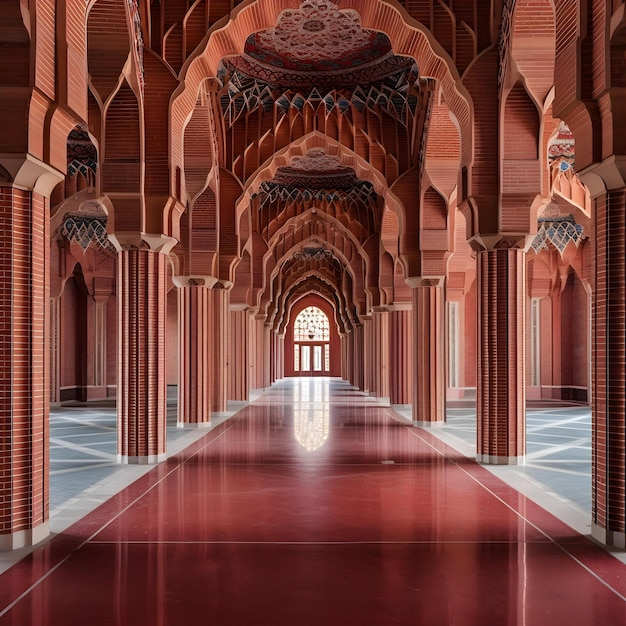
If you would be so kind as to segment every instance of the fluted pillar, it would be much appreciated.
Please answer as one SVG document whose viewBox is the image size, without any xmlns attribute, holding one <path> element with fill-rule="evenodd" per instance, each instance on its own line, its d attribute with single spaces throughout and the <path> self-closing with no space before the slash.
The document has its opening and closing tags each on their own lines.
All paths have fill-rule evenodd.
<svg viewBox="0 0 626 626">
<path fill-rule="evenodd" d="M 374 382 L 374 392 L 377 397 L 383 399 L 388 400 L 390 395 L 389 345 L 390 333 L 390 314 L 386 307 L 374 307 L 372 316 L 374 329 L 373 346 Z"/>
<path fill-rule="evenodd" d="M 397 304 L 390 307 L 389 361 L 390 369 L 390 403 L 396 405 L 407 405 L 412 403 L 413 371 L 413 316 L 411 304 Z"/>
<path fill-rule="evenodd" d="M 39 193 L 21 188 L 5 186 L 0 188 L 0 266 L 3 272 L 0 287 L 0 451 L 0 550 L 17 548 L 37 543 L 49 533 L 49 466 L 48 461 L 49 431 L 49 324 L 50 306 L 49 297 L 50 275 L 49 261 L 50 247 L 48 211 L 48 199 Z"/>
<path fill-rule="evenodd" d="M 229 310 L 230 329 L 228 359 L 229 391 L 229 399 L 236 401 L 247 401 L 249 389 L 249 313 L 246 305 L 230 305 Z"/>
<path fill-rule="evenodd" d="M 266 318 L 266 314 L 258 314 L 252 313 L 251 319 L 252 325 L 252 338 L 251 336 L 253 365 L 252 369 L 253 373 L 252 385 L 254 389 L 260 389 L 269 386 L 269 365 L 270 361 L 269 348 L 269 326 L 265 325 Z"/>
<path fill-rule="evenodd" d="M 365 393 L 374 394 L 374 328 L 372 315 L 362 316 L 363 328 L 363 389 Z"/>
<path fill-rule="evenodd" d="M 88 356 L 87 367 L 87 379 L 86 396 L 88 400 L 102 399 L 107 397 L 107 379 L 106 375 L 107 363 L 106 355 L 107 345 L 107 311 L 109 294 L 94 295 L 93 299 L 89 298 L 87 302 L 88 317 L 87 322 L 87 352 Z"/>
<path fill-rule="evenodd" d="M 263 334 L 262 354 L 263 358 L 262 363 L 262 384 L 263 388 L 267 388 L 271 386 L 272 383 L 271 378 L 271 359 L 272 353 L 271 349 L 272 331 L 270 325 L 266 323 L 264 323 L 261 329 Z"/>
<path fill-rule="evenodd" d="M 212 305 L 210 281 L 203 278 L 176 277 L 175 281 L 178 287 L 179 362 L 178 397 L 178 415 L 177 424 L 179 428 L 195 428 L 211 426 L 212 355 L 211 350 L 211 327 Z"/>
<path fill-rule="evenodd" d="M 478 322 L 477 405 L 477 460 L 482 463 L 499 464 L 516 464 L 524 461 L 525 449 L 525 251 L 517 246 L 517 239 L 500 238 L 496 244 L 477 250 L 477 318 Z"/>
<path fill-rule="evenodd" d="M 353 342 L 353 347 L 352 354 L 350 355 L 353 360 L 352 370 L 353 376 L 352 384 L 360 390 L 364 390 L 364 370 L 365 366 L 364 359 L 364 327 L 361 325 L 356 325 L 351 333 L 354 335 Z"/>
<path fill-rule="evenodd" d="M 60 343 L 61 333 L 61 299 L 58 295 L 49 299 L 50 305 L 49 311 L 50 345 L 50 370 L 50 402 L 56 404 L 60 403 L 61 357 Z"/>
<path fill-rule="evenodd" d="M 443 321 L 444 301 L 443 278 L 432 278 L 414 277 L 406 280 L 412 288 L 413 350 L 413 423 L 417 426 L 432 426 L 441 425 L 445 419 L 445 362 Z"/>
<path fill-rule="evenodd" d="M 213 287 L 211 293 L 212 310 L 210 319 L 211 337 L 211 349 L 212 367 L 210 399 L 212 412 L 223 412 L 227 410 L 228 383 L 227 362 L 229 324 L 228 318 L 230 286 L 218 281 Z"/>
<path fill-rule="evenodd" d="M 177 241 L 169 237 L 156 235 L 112 235 L 111 239 L 118 250 L 117 302 L 118 306 L 118 366 L 117 399 L 118 440 L 117 447 L 118 460 L 123 463 L 145 464 L 164 460 L 166 455 L 166 376 L 165 353 L 166 305 L 166 285 L 168 254 Z"/>
<path fill-rule="evenodd" d="M 285 364 L 285 337 L 284 333 L 282 334 L 274 333 L 276 349 L 275 360 L 275 365 L 274 369 L 275 373 L 275 380 L 279 380 L 284 378 Z"/>
<path fill-rule="evenodd" d="M 593 411 L 592 536 L 603 543 L 624 549 L 626 545 L 626 460 L 624 454 L 626 447 L 626 191 L 622 188 L 603 193 L 595 199 L 594 213 L 596 230 L 595 257 L 595 288 L 593 294 L 592 407 Z"/>
</svg>

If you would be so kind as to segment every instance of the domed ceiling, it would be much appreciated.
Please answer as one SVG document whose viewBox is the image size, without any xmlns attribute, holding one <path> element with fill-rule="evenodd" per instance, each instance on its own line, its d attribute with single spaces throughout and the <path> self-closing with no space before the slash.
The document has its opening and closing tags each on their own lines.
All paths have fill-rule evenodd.
<svg viewBox="0 0 626 626">
<path fill-rule="evenodd" d="M 275 183 L 288 187 L 304 187 L 318 189 L 327 188 L 348 189 L 356 185 L 358 180 L 354 169 L 348 166 L 342 165 L 337 157 L 333 155 L 328 155 L 322 148 L 315 148 L 308 151 L 306 155 L 293 157 L 289 166 L 279 167 L 274 178 Z"/>
<path fill-rule="evenodd" d="M 385 34 L 362 28 L 360 14 L 353 10 L 339 10 L 335 4 L 326 0 L 305 0 L 298 9 L 285 10 L 279 15 L 276 26 L 250 35 L 245 44 L 244 54 L 230 59 L 229 63 L 235 68 L 250 77 L 260 79 L 279 87 L 304 89 L 342 86 L 351 87 L 361 84 L 375 82 L 401 70 L 409 70 L 413 65 L 413 59 L 394 55 L 388 38 Z"/>
<path fill-rule="evenodd" d="M 298 9 L 289 9 L 281 12 L 274 27 L 251 34 L 246 41 L 243 54 L 223 59 L 218 76 L 227 89 L 228 97 L 222 96 L 222 106 L 227 126 L 233 123 L 243 111 L 250 112 L 261 106 L 267 111 L 277 102 L 285 111 L 291 107 L 302 109 L 307 101 L 325 101 L 327 110 L 337 107 L 343 113 L 352 105 L 359 109 L 382 107 L 398 119 L 407 120 L 418 99 L 409 92 L 419 76 L 413 58 L 394 55 L 389 38 L 383 33 L 363 28 L 359 13 L 353 10 L 341 10 L 334 4 L 326 0 L 305 0 Z"/>
<path fill-rule="evenodd" d="M 327 154 L 322 148 L 313 148 L 304 155 L 293 157 L 289 165 L 279 167 L 273 179 L 261 183 L 258 193 L 255 197 L 259 213 L 258 227 L 261 234 L 269 238 L 271 232 L 279 227 L 286 220 L 312 207 L 316 207 L 334 215 L 339 221 L 346 222 L 356 221 L 360 228 L 353 231 L 357 238 L 364 240 L 375 233 L 381 219 L 383 202 L 371 183 L 358 178 L 354 169 L 341 163 L 336 156 Z"/>
<path fill-rule="evenodd" d="M 321 147 L 317 141 L 304 153 L 293 154 L 267 178 L 250 189 L 250 231 L 258 235 L 246 246 L 253 264 L 264 264 L 265 275 L 274 277 L 251 298 L 267 309 L 277 294 L 282 294 L 279 307 L 285 313 L 296 291 L 331 295 L 327 290 L 336 292 L 339 315 L 349 319 L 356 307 L 363 311 L 366 296 L 378 301 L 374 288 L 366 293 L 362 277 L 369 272 L 369 282 L 375 285 L 385 200 L 370 180 L 365 180 L 330 146 L 341 145 L 379 173 L 389 185 L 418 164 L 433 91 L 425 88 L 413 58 L 396 55 L 387 34 L 364 27 L 358 10 L 342 9 L 328 0 L 305 0 L 297 7 L 281 11 L 273 27 L 248 34 L 241 54 L 221 59 L 214 99 L 223 117 L 224 145 L 227 166 L 243 184 L 267 166 L 273 154 L 313 133 L 327 136 L 331 142 Z M 346 290 L 350 298 L 337 297 Z"/>
</svg>

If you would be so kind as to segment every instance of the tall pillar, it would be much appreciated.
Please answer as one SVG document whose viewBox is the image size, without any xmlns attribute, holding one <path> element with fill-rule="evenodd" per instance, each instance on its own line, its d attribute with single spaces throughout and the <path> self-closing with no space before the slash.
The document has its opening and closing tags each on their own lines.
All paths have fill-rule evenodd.
<svg viewBox="0 0 626 626">
<path fill-rule="evenodd" d="M 229 287 L 220 282 L 214 285 L 211 291 L 212 309 L 210 320 L 211 330 L 211 346 L 212 368 L 210 401 L 212 412 L 225 412 L 227 408 L 227 391 L 228 385 L 227 362 L 229 325 L 228 321 L 229 299 Z"/>
<path fill-rule="evenodd" d="M 269 367 L 269 379 L 270 385 L 274 383 L 276 379 L 277 361 L 277 337 L 275 333 L 270 328 L 269 339 L 270 358 Z"/>
<path fill-rule="evenodd" d="M 373 311 L 374 339 L 373 359 L 374 369 L 374 392 L 377 397 L 383 399 L 388 400 L 390 395 L 389 366 L 390 314 L 386 307 L 375 307 Z"/>
<path fill-rule="evenodd" d="M 342 380 L 346 380 L 352 384 L 351 365 L 351 360 L 348 356 L 351 352 L 352 332 L 348 332 L 340 335 L 341 351 L 341 374 Z"/>
<path fill-rule="evenodd" d="M 413 366 L 413 317 L 411 304 L 396 304 L 391 307 L 390 314 L 389 354 L 390 376 L 390 404 L 395 405 L 407 405 L 412 404 Z"/>
<path fill-rule="evenodd" d="M 477 252 L 477 326 L 478 330 L 477 387 L 477 460 L 482 463 L 499 464 L 517 464 L 523 462 L 525 449 L 525 251 L 515 246 L 520 238 L 508 240 L 499 238 L 495 246 L 484 247 Z"/>
<path fill-rule="evenodd" d="M 269 355 L 268 350 L 269 342 L 269 328 L 265 326 L 266 315 L 252 313 L 251 320 L 252 327 L 251 338 L 252 378 L 252 388 L 259 389 L 269 386 L 268 381 Z"/>
<path fill-rule="evenodd" d="M 61 336 L 61 298 L 59 296 L 49 298 L 50 306 L 49 326 L 50 330 L 50 402 L 56 404 L 60 403 L 61 358 L 60 344 Z"/>
<path fill-rule="evenodd" d="M 40 193 L 10 186 L 0 187 L 0 265 L 2 272 L 0 295 L 0 448 L 0 550 L 9 550 L 37 543 L 49 534 L 49 450 L 49 312 L 50 248 L 48 210 L 48 199 Z"/>
<path fill-rule="evenodd" d="M 415 277 L 406 279 L 412 288 L 413 350 L 413 425 L 418 426 L 432 426 L 441 425 L 445 419 L 445 361 L 443 321 L 444 303 L 443 279 L 438 277 L 433 278 Z"/>
<path fill-rule="evenodd" d="M 275 360 L 275 380 L 279 380 L 284 378 L 285 354 L 285 337 L 284 333 L 280 334 L 274 333 L 276 349 Z"/>
<path fill-rule="evenodd" d="M 374 390 L 374 356 L 373 345 L 374 341 L 373 322 L 372 315 L 362 316 L 363 326 L 363 389 L 365 393 L 373 394 Z"/>
<path fill-rule="evenodd" d="M 230 329 L 228 359 L 229 389 L 229 399 L 236 401 L 247 401 L 249 388 L 249 314 L 246 305 L 230 305 Z"/>
<path fill-rule="evenodd" d="M 87 306 L 88 315 L 87 324 L 87 353 L 88 357 L 87 368 L 87 381 L 86 396 L 88 400 L 107 398 L 106 360 L 107 340 L 107 307 L 109 295 L 95 295 L 93 299 L 88 297 Z"/>
<path fill-rule="evenodd" d="M 354 326 L 353 332 L 354 336 L 353 343 L 353 351 L 350 356 L 353 360 L 353 379 L 352 384 L 360 390 L 364 390 L 364 370 L 365 366 L 364 351 L 364 328 L 362 325 Z"/>
<path fill-rule="evenodd" d="M 155 235 L 128 236 L 114 235 L 110 237 L 118 250 L 117 302 L 118 306 L 118 375 L 117 398 L 118 440 L 117 448 L 118 460 L 123 463 L 144 464 L 164 460 L 166 456 L 166 399 L 167 395 L 165 354 L 166 310 L 166 285 L 168 254 L 177 241 L 170 237 Z"/>
<path fill-rule="evenodd" d="M 599 541 L 622 549 L 626 548 L 626 460 L 624 456 L 626 443 L 626 190 L 623 188 L 607 192 L 596 199 L 594 212 L 596 232 L 595 257 L 595 289 L 593 293 L 592 358 L 592 371 L 593 381 L 592 404 L 593 413 L 592 534 Z"/>
<path fill-rule="evenodd" d="M 272 383 L 271 378 L 271 337 L 272 331 L 270 325 L 266 323 L 264 323 L 261 329 L 263 334 L 263 346 L 262 351 L 263 356 L 262 363 L 262 384 L 263 388 L 267 388 L 271 386 Z"/>
<path fill-rule="evenodd" d="M 175 281 L 178 286 L 179 362 L 178 397 L 178 417 L 177 424 L 179 428 L 195 428 L 211 426 L 211 382 L 212 378 L 211 337 L 211 315 L 212 311 L 211 288 L 203 278 L 176 277 Z"/>
</svg>

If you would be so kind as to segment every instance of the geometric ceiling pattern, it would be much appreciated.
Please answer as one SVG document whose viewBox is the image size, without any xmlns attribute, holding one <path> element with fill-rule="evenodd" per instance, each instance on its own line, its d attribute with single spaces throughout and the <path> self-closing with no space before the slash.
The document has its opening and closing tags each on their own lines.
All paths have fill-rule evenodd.
<svg viewBox="0 0 626 626">
<path fill-rule="evenodd" d="M 562 256 L 567 246 L 572 242 L 577 248 L 583 240 L 583 226 L 576 223 L 574 215 L 558 215 L 538 217 L 538 223 L 539 227 L 536 235 L 531 242 L 531 247 L 537 255 L 543 249 L 547 250 L 552 246 L 557 249 Z"/>
<path fill-rule="evenodd" d="M 275 27 L 251 34 L 246 41 L 243 54 L 223 59 L 218 77 L 226 88 L 221 100 L 226 126 L 231 126 L 243 112 L 249 113 L 261 107 L 267 112 L 277 103 L 279 113 L 287 113 L 290 108 L 301 110 L 309 102 L 316 110 L 322 101 L 328 114 L 335 109 L 343 114 L 353 106 L 360 111 L 381 107 L 397 119 L 408 125 L 411 111 L 415 109 L 417 98 L 411 89 L 418 77 L 417 67 L 412 58 L 394 55 L 389 38 L 384 33 L 362 28 L 359 14 L 353 10 L 339 10 L 334 3 L 323 0 L 305 0 L 299 8 L 281 11 Z"/>
<path fill-rule="evenodd" d="M 79 172 L 88 179 L 90 174 L 95 174 L 97 169 L 97 151 L 90 138 L 85 124 L 76 127 L 69 133 L 67 141 L 67 159 L 68 175 L 72 176 Z"/>
<path fill-rule="evenodd" d="M 62 224 L 59 228 L 59 234 L 68 241 L 76 241 L 84 251 L 91 246 L 98 249 L 102 248 L 111 252 L 116 252 L 111 242 L 108 238 L 107 227 L 108 216 L 99 202 L 83 202 L 78 211 L 69 212 L 64 215 Z"/>
<path fill-rule="evenodd" d="M 283 211 L 288 216 L 293 216 L 312 207 L 325 208 L 327 212 L 336 214 L 341 213 L 359 222 L 364 231 L 371 235 L 376 227 L 375 218 L 382 201 L 369 181 L 360 180 L 353 168 L 343 165 L 335 155 L 329 155 L 321 148 L 313 148 L 304 155 L 293 157 L 289 165 L 278 168 L 273 179 L 261 183 L 255 198 L 260 216 L 264 214 L 259 223 L 260 231 L 264 233 L 268 220 L 282 222 L 280 216 Z M 289 207 L 300 207 L 301 210 L 295 210 L 288 211 Z M 329 210 L 332 206 L 336 207 L 334 211 Z"/>
</svg>

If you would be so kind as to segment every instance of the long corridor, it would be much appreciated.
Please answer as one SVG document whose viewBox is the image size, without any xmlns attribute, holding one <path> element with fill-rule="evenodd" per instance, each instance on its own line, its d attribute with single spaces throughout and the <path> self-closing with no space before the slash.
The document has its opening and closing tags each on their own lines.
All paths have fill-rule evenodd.
<svg viewBox="0 0 626 626">
<path fill-rule="evenodd" d="M 468 626 L 626 625 L 626 565 L 425 430 L 414 428 L 337 378 L 286 379 L 190 446 L 153 469 L 0 576 L 0 625 L 131 625 L 304 626 L 325 624 L 330 626 L 445 625 Z"/>
</svg>

